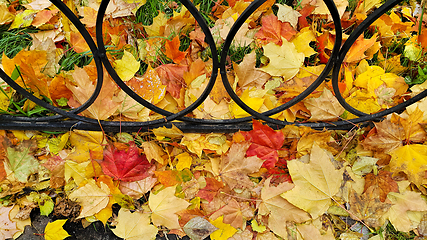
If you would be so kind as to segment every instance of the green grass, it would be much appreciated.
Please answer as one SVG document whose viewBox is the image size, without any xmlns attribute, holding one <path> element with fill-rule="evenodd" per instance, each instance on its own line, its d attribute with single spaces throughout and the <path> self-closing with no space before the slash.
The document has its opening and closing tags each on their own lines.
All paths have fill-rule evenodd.
<svg viewBox="0 0 427 240">
<path fill-rule="evenodd" d="M 28 33 L 36 32 L 36 30 L 27 29 L 27 28 L 25 29 L 13 29 L 9 31 L 4 30 L 0 32 L 0 60 L 3 54 L 4 53 L 8 58 L 12 58 L 15 57 L 17 53 L 26 48 L 32 45 L 32 38 Z"/>
</svg>

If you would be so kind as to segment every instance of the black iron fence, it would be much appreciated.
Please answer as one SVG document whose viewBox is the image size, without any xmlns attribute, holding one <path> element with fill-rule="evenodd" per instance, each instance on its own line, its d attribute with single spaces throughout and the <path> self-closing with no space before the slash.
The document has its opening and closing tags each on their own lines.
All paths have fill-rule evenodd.
<svg viewBox="0 0 427 240">
<path fill-rule="evenodd" d="M 80 107 L 67 111 L 50 104 L 38 98 L 22 87 L 13 80 L 0 68 L 0 77 L 11 87 L 24 97 L 56 114 L 52 116 L 40 117 L 29 117 L 5 115 L 0 115 L 0 129 L 40 130 L 59 131 L 72 129 L 101 130 L 101 125 L 103 130 L 110 132 L 127 131 L 143 131 L 162 126 L 169 126 L 173 124 L 185 131 L 210 132 L 227 132 L 251 129 L 251 119 L 253 118 L 265 121 L 272 127 L 279 128 L 292 124 L 320 129 L 324 128 L 343 129 L 349 129 L 360 123 L 378 120 L 391 113 L 400 111 L 427 96 L 427 90 L 398 105 L 374 114 L 366 114 L 354 108 L 347 103 L 341 94 L 339 88 L 339 75 L 341 66 L 347 53 L 356 40 L 376 20 L 403 0 L 389 0 L 367 17 L 351 34 L 342 45 L 342 28 L 339 14 L 333 0 L 324 0 L 330 12 L 336 31 L 335 43 L 330 57 L 324 69 L 318 77 L 309 87 L 296 97 L 280 106 L 265 112 L 260 113 L 251 108 L 242 101 L 233 89 L 227 78 L 226 65 L 226 60 L 232 41 L 239 29 L 255 10 L 261 6 L 266 0 L 255 0 L 237 19 L 226 37 L 219 61 L 217 57 L 212 58 L 213 64 L 211 76 L 206 88 L 199 98 L 186 108 L 176 113 L 169 112 L 154 105 L 136 93 L 122 81 L 107 58 L 105 46 L 103 40 L 103 28 L 102 24 L 109 0 L 102 0 L 98 13 L 96 23 L 96 43 L 76 15 L 60 0 L 51 0 L 54 5 L 74 24 L 87 43 L 93 55 L 97 71 L 97 81 L 95 89 L 91 97 L 84 103 Z M 164 118 L 144 122 L 122 121 L 101 121 L 79 115 L 94 103 L 99 94 L 103 83 L 104 69 L 108 72 L 117 85 L 136 101 L 152 111 L 161 114 Z M 358 118 L 333 122 L 290 122 L 274 119 L 270 117 L 291 107 L 304 99 L 325 81 L 326 77 L 332 72 L 332 84 L 335 95 L 342 106 L 349 112 L 359 117 Z M 202 104 L 212 90 L 219 72 L 221 76 L 223 85 L 233 101 L 251 116 L 241 118 L 217 120 L 192 118 L 186 116 Z M 205 40 L 208 44 L 213 57 L 219 55 L 211 32 L 203 17 L 190 0 L 179 0 L 189 10 L 205 34 Z"/>
</svg>

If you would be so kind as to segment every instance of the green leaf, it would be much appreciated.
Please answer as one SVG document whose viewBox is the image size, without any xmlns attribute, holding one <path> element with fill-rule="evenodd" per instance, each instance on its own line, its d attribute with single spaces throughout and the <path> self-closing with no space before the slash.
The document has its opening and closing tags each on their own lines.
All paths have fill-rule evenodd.
<svg viewBox="0 0 427 240">
<path fill-rule="evenodd" d="M 35 141 L 27 140 L 29 141 L 23 141 L 21 144 L 14 148 L 8 147 L 6 155 L 8 160 L 8 165 L 9 169 L 13 172 L 14 176 L 18 181 L 23 182 L 27 182 L 28 176 L 37 172 L 38 171 L 39 163 L 31 154 L 33 150 L 37 148 L 37 145 Z"/>
</svg>

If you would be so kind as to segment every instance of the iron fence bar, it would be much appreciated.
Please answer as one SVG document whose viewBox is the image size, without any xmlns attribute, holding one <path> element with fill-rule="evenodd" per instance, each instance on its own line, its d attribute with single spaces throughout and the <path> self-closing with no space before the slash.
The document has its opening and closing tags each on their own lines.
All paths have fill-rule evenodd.
<svg viewBox="0 0 427 240">
<path fill-rule="evenodd" d="M 102 0 L 98 12 L 95 25 L 96 33 L 95 41 L 75 14 L 60 0 L 50 0 L 54 5 L 73 23 L 88 45 L 93 56 L 97 71 L 97 79 L 94 91 L 87 101 L 77 108 L 68 111 L 61 109 L 38 98 L 22 87 L 9 77 L 4 71 L 0 69 L 0 76 L 6 83 L 20 94 L 37 104 L 53 112 L 53 116 L 31 118 L 19 116 L 0 115 L 0 129 L 22 129 L 60 131 L 66 131 L 70 129 L 102 130 L 114 132 L 123 131 L 147 131 L 153 128 L 163 126 L 170 127 L 172 123 L 184 131 L 195 132 L 231 132 L 239 130 L 250 130 L 252 126 L 250 120 L 253 118 L 262 120 L 275 129 L 288 125 L 306 126 L 318 129 L 328 128 L 333 129 L 350 129 L 356 125 L 379 119 L 387 115 L 399 111 L 427 96 L 427 90 L 398 105 L 374 114 L 366 114 L 352 107 L 345 101 L 338 88 L 340 69 L 347 53 L 358 37 L 376 20 L 403 0 L 389 0 L 367 17 L 350 35 L 346 41 L 341 47 L 342 37 L 342 31 L 340 17 L 333 0 L 324 0 L 333 20 L 336 33 L 334 45 L 329 59 L 318 78 L 300 94 L 289 101 L 273 109 L 260 113 L 251 108 L 241 100 L 229 83 L 227 75 L 226 62 L 230 47 L 236 34 L 243 24 L 266 0 L 256 0 L 251 3 L 238 18 L 231 28 L 225 40 L 219 62 L 216 44 L 208 25 L 196 8 L 190 0 L 179 0 L 193 16 L 205 35 L 205 40 L 211 52 L 213 64 L 211 76 L 206 87 L 200 96 L 189 106 L 176 113 L 170 112 L 158 107 L 141 97 L 122 81 L 107 58 L 106 48 L 103 39 L 103 28 L 102 23 L 110 0 Z M 94 103 L 100 93 L 104 78 L 103 67 L 120 88 L 133 99 L 145 107 L 164 116 L 164 118 L 144 122 L 118 121 L 101 121 L 79 115 Z M 332 69 L 332 84 L 333 90 L 340 104 L 348 111 L 360 117 L 354 119 L 331 122 L 290 122 L 274 119 L 269 116 L 283 111 L 303 100 L 325 81 Z M 222 83 L 233 101 L 251 116 L 239 118 L 218 120 L 193 118 L 186 116 L 202 104 L 212 90 L 218 75 L 218 69 L 222 79 Z"/>
</svg>

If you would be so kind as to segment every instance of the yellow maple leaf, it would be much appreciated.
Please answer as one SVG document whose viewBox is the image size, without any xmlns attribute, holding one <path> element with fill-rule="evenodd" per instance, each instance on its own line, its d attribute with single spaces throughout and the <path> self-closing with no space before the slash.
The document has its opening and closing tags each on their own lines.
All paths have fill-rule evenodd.
<svg viewBox="0 0 427 240">
<path fill-rule="evenodd" d="M 63 226 L 67 220 L 68 219 L 60 219 L 62 220 L 57 220 L 53 222 L 49 222 L 46 226 L 45 229 L 44 236 L 46 240 L 62 240 L 70 236 L 63 228 Z"/>
<path fill-rule="evenodd" d="M 227 224 L 223 223 L 223 220 L 224 216 L 221 216 L 216 219 L 212 221 L 211 220 L 212 225 L 213 225 L 219 229 L 217 230 L 210 235 L 210 238 L 213 240 L 226 240 L 233 236 L 237 231 L 237 229 L 236 229 L 229 224 Z"/>
<path fill-rule="evenodd" d="M 178 128 L 174 125 L 172 123 L 172 128 L 160 127 L 152 130 L 152 131 L 156 137 L 156 139 L 160 141 L 164 139 L 165 138 L 175 139 L 178 138 L 182 138 L 183 134 L 183 132 Z"/>
<path fill-rule="evenodd" d="M 309 46 L 310 42 L 315 41 L 316 41 L 315 35 L 314 34 L 310 27 L 307 27 L 300 30 L 300 31 L 294 38 L 291 42 L 294 44 L 297 51 L 304 54 L 305 57 L 309 57 L 312 55 L 317 53 L 313 48 Z"/>
<path fill-rule="evenodd" d="M 137 211 L 131 213 L 129 210 L 121 208 L 119 212 L 116 220 L 118 223 L 115 229 L 112 229 L 115 235 L 116 235 L 127 240 L 148 240 L 155 239 L 156 235 L 158 231 L 157 227 L 150 224 L 149 213 L 141 213 Z"/>
<path fill-rule="evenodd" d="M 268 57 L 270 61 L 268 65 L 259 69 L 268 73 L 273 76 L 282 76 L 285 81 L 290 79 L 296 75 L 299 71 L 303 64 L 305 56 L 304 53 L 298 52 L 294 44 L 288 41 L 282 37 L 282 46 L 279 46 L 273 43 L 269 43 L 263 46 L 264 51 L 264 55 Z"/>
<path fill-rule="evenodd" d="M 310 162 L 307 164 L 296 160 L 288 161 L 288 168 L 293 181 L 295 185 L 293 189 L 280 195 L 294 205 L 308 212 L 311 216 L 314 219 L 323 214 L 329 207 L 331 205 L 333 196 L 339 191 L 343 177 L 343 169 L 339 170 L 336 170 L 331 161 L 329 156 L 326 151 L 314 144 L 311 151 L 310 158 Z"/>
<path fill-rule="evenodd" d="M 242 94 L 240 98 L 244 103 L 254 110 L 257 111 L 260 109 L 264 102 L 264 98 L 255 97 L 251 97 L 250 91 L 251 92 L 253 92 L 257 90 L 254 88 L 250 88 L 252 89 L 247 88 Z M 251 115 L 238 106 L 235 102 L 232 102 L 229 106 L 231 114 L 236 118 L 240 118 L 249 116 Z"/>
<path fill-rule="evenodd" d="M 403 146 L 389 153 L 392 157 L 390 163 L 390 167 L 392 172 L 397 172 L 402 171 L 406 173 L 409 180 L 419 186 L 420 185 L 427 183 L 425 176 L 425 172 L 427 169 L 427 145 L 413 144 Z"/>
<path fill-rule="evenodd" d="M 71 144 L 74 148 L 74 152 L 70 153 L 67 159 L 71 159 L 79 163 L 84 162 L 90 160 L 92 155 L 92 159 L 103 159 L 103 146 L 102 146 L 105 142 L 104 136 L 102 132 L 89 131 L 81 130 L 75 130 L 71 132 L 69 139 Z"/>
<path fill-rule="evenodd" d="M 157 36 L 162 36 L 165 28 L 165 26 L 168 20 L 164 13 L 160 12 L 158 13 L 160 14 L 153 19 L 153 23 L 149 26 L 144 26 L 144 28 L 147 33 L 150 37 Z"/>
<path fill-rule="evenodd" d="M 10 12 L 9 11 L 7 6 L 5 2 L 0 4 L 0 24 L 2 25 L 8 23 L 9 23 L 14 20 L 15 16 Z"/>
<path fill-rule="evenodd" d="M 119 76 L 123 81 L 127 81 L 131 79 L 139 69 L 140 68 L 140 64 L 130 52 L 124 50 L 124 54 L 122 58 L 123 59 L 117 60 L 114 62 L 114 67 L 116 71 Z"/>
<path fill-rule="evenodd" d="M 14 91 L 12 88 L 8 88 L 10 89 L 3 89 L 2 93 L 0 93 L 0 109 L 4 111 L 7 111 L 8 107 L 10 103 L 10 100 Z M 1 86 L 0 86 L 1 89 L 3 87 Z"/>
<path fill-rule="evenodd" d="M 219 154 L 226 153 L 230 145 L 223 134 L 219 134 L 213 133 L 205 135 L 201 134 L 194 134 L 188 133 L 184 135 L 183 133 L 184 137 L 181 141 L 180 145 L 181 144 L 187 147 L 189 151 L 196 154 L 197 154 L 200 158 L 204 149 L 215 151 Z"/>
<path fill-rule="evenodd" d="M 64 177 L 67 182 L 72 176 L 77 185 L 78 185 L 82 182 L 83 182 L 86 177 L 85 172 L 86 167 L 90 162 L 88 161 L 80 163 L 74 162 L 75 161 L 66 160 L 64 164 Z"/>
<path fill-rule="evenodd" d="M 22 12 L 18 13 L 15 17 L 9 29 L 22 28 L 29 27 L 31 24 L 33 20 L 36 15 L 37 11 L 27 9 Z"/>
<path fill-rule="evenodd" d="M 176 169 L 179 171 L 180 171 L 186 168 L 190 168 L 193 159 L 192 158 L 188 152 L 184 152 L 174 157 L 179 160 L 178 161 L 176 165 Z"/>
<path fill-rule="evenodd" d="M 177 212 L 184 210 L 191 204 L 183 199 L 179 198 L 175 196 L 175 186 L 171 186 L 173 187 L 168 187 L 162 190 L 157 194 L 153 194 L 153 192 L 150 192 L 149 200 L 148 204 L 152 212 L 151 218 L 154 225 L 158 226 L 162 225 L 170 229 L 179 229 L 178 217 Z"/>
</svg>

